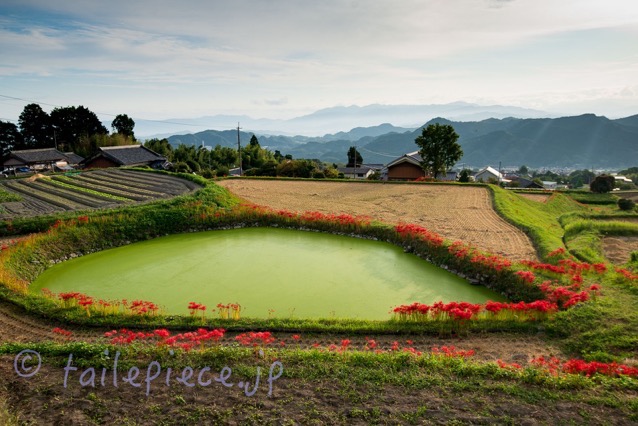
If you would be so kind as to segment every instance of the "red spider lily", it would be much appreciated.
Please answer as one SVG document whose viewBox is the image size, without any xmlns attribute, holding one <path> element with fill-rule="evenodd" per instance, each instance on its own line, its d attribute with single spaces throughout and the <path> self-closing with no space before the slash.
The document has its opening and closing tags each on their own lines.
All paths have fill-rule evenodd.
<svg viewBox="0 0 638 426">
<path fill-rule="evenodd" d="M 612 362 L 608 363 L 593 361 L 589 362 L 578 359 L 571 359 L 563 362 L 556 358 L 545 359 L 543 356 L 532 360 L 532 364 L 538 368 L 544 369 L 554 376 L 561 372 L 569 374 L 582 374 L 588 377 L 597 374 L 612 376 L 623 376 L 638 377 L 638 368 Z"/>
<path fill-rule="evenodd" d="M 635 274 L 630 271 L 626 269 L 620 268 L 616 268 L 615 271 L 619 274 L 623 276 L 625 278 L 630 281 L 634 281 L 638 280 L 638 274 Z"/>
<path fill-rule="evenodd" d="M 57 327 L 56 327 L 51 331 L 54 333 L 59 334 L 68 338 L 70 338 L 71 337 L 73 333 L 70 331 Z"/>
<path fill-rule="evenodd" d="M 346 351 L 350 345 L 351 344 L 351 340 L 347 339 L 343 339 L 341 342 L 341 351 Z"/>
<path fill-rule="evenodd" d="M 518 271 L 514 273 L 519 276 L 522 280 L 530 284 L 534 282 L 535 278 L 535 276 L 532 272 L 528 271 Z"/>
<path fill-rule="evenodd" d="M 276 341 L 276 338 L 269 332 L 250 332 L 246 333 L 242 333 L 234 338 L 241 344 L 245 346 L 251 346 L 255 347 L 262 346 L 266 346 Z"/>
<path fill-rule="evenodd" d="M 445 357 L 452 358 L 469 358 L 475 354 L 475 350 L 459 350 L 452 346 L 442 346 L 440 347 L 432 347 L 431 350 L 432 355 Z"/>
<path fill-rule="evenodd" d="M 365 349 L 368 350 L 372 350 L 376 348 L 377 347 L 377 343 L 374 339 L 370 339 L 366 337 L 365 339 L 366 341 Z"/>
<path fill-rule="evenodd" d="M 135 300 L 130 304 L 129 308 L 134 314 L 141 315 L 155 315 L 159 309 L 159 307 L 153 303 L 148 301 L 139 300 Z"/>
<path fill-rule="evenodd" d="M 426 228 L 413 224 L 399 224 L 395 226 L 396 232 L 400 235 L 404 236 L 408 236 L 413 238 L 417 238 L 434 246 L 439 247 L 443 245 L 444 239 L 439 235 L 426 229 Z"/>
<path fill-rule="evenodd" d="M 560 256 L 561 255 L 565 254 L 566 250 L 565 249 L 561 247 L 549 253 L 547 256 L 551 258 L 552 257 Z"/>
<path fill-rule="evenodd" d="M 403 348 L 403 352 L 407 352 L 419 357 L 422 355 L 422 352 L 415 349 L 416 348 L 410 347 L 406 347 L 408 348 Z"/>
<path fill-rule="evenodd" d="M 497 364 L 499 368 L 513 371 L 522 369 L 522 365 L 515 363 L 506 363 L 499 359 L 498 361 L 497 359 Z"/>
</svg>

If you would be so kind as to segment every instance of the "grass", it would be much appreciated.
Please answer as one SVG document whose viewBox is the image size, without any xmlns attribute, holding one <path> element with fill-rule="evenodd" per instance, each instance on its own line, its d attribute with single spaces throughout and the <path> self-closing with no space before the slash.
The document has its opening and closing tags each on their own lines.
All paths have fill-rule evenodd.
<svg viewBox="0 0 638 426">
<path fill-rule="evenodd" d="M 23 200 L 22 199 L 22 197 L 14 193 L 3 190 L 5 189 L 0 189 L 0 203 L 19 201 Z"/>
<path fill-rule="evenodd" d="M 529 235 L 541 258 L 558 248 L 564 247 L 563 238 L 564 231 L 558 217 L 571 212 L 587 212 L 588 208 L 577 203 L 570 198 L 560 193 L 553 193 L 544 204 L 520 196 L 515 193 L 493 185 L 488 185 L 492 195 L 495 210 L 508 221 L 524 231 Z"/>
<path fill-rule="evenodd" d="M 335 351 L 265 348 L 265 358 L 259 358 L 253 349 L 236 346 L 213 348 L 167 357 L 165 349 L 133 344 L 120 349 L 125 356 L 122 367 L 143 366 L 158 358 L 164 366 L 221 367 L 231 364 L 238 380 L 254 378 L 257 364 L 265 371 L 276 357 L 285 367 L 278 395 L 296 388 L 315 389 L 312 393 L 349 406 L 347 411 L 337 411 L 313 398 L 313 405 L 297 409 L 308 413 L 306 420 L 329 419 L 330 423 L 371 422 L 416 423 L 448 411 L 459 414 L 454 406 L 439 406 L 434 411 L 426 401 L 397 412 L 383 411 L 380 401 L 397 392 L 436 396 L 436 400 L 482 401 L 484 407 L 500 401 L 506 406 L 533 405 L 559 414 L 566 403 L 580 406 L 582 419 L 595 420 L 599 409 L 612 409 L 627 419 L 638 420 L 638 406 L 633 399 L 638 387 L 638 380 L 597 376 L 589 378 L 579 375 L 550 375 L 531 367 L 511 371 L 490 363 L 429 355 L 415 356 L 407 352 Z M 575 357 L 606 362 L 638 358 L 638 294 L 617 283 L 614 272 L 600 277 L 602 296 L 556 315 L 552 320 L 541 323 L 501 322 L 471 322 L 469 332 L 473 334 L 505 331 L 531 336 L 544 328 L 550 339 Z M 542 259 L 557 248 L 564 247 L 564 236 L 569 250 L 605 262 L 596 243 L 604 232 L 633 235 L 636 225 L 618 221 L 600 221 L 616 210 L 600 204 L 591 207 L 557 192 L 544 203 L 532 201 L 500 188 L 489 186 L 495 207 L 501 215 L 530 235 Z M 104 221 L 106 231 L 122 242 L 157 236 L 176 230 L 175 224 L 191 225 L 194 218 L 227 211 L 239 202 L 222 187 L 212 184 L 194 194 L 141 206 L 125 207 L 112 211 L 90 213 L 90 221 Z M 205 326 L 240 331 L 259 330 L 346 335 L 390 334 L 405 335 L 439 333 L 439 324 L 386 321 L 301 320 L 289 319 L 242 319 L 238 321 L 206 319 Z M 67 310 L 39 296 L 14 293 L 0 286 L 0 297 L 22 305 L 30 312 L 50 318 L 63 318 L 75 324 L 146 329 L 168 326 L 173 330 L 192 330 L 203 324 L 194 318 L 86 316 L 79 310 Z M 118 349 L 106 344 L 66 343 L 0 345 L 0 353 L 14 354 L 27 347 L 47 355 L 47 364 L 60 368 L 66 361 L 65 355 L 72 352 L 81 366 L 105 366 L 104 349 Z M 59 244 L 44 244 L 49 249 L 97 250 L 106 247 L 105 241 L 95 246 L 91 229 L 78 227 L 70 230 Z M 46 230 L 59 217 L 74 218 L 68 215 L 5 223 L 0 229 L 7 233 L 28 229 Z M 240 404 L 214 412 L 225 418 L 237 418 L 239 412 L 247 422 L 263 422 L 267 414 Z M 504 410 L 500 415 L 487 411 L 475 415 L 489 423 L 517 423 L 516 413 Z M 19 264 L 26 276 L 37 275 L 42 258 L 35 257 Z M 189 399 L 181 398 L 181 415 L 200 418 Z M 292 412 L 287 405 L 280 407 L 282 414 Z M 0 423 L 5 410 L 0 403 Z"/>
</svg>

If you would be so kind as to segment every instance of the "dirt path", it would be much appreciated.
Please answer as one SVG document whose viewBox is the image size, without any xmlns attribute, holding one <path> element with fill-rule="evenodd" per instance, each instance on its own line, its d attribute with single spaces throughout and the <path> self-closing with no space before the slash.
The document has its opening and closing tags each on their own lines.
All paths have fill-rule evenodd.
<svg viewBox="0 0 638 426">
<path fill-rule="evenodd" d="M 502 255 L 514 260 L 536 259 L 536 253 L 528 237 L 521 231 L 501 218 L 493 209 L 489 194 L 486 188 L 436 185 L 369 184 L 361 183 L 280 181 L 260 180 L 229 180 L 217 182 L 237 195 L 251 202 L 277 209 L 286 209 L 294 211 L 319 211 L 325 213 L 344 213 L 371 217 L 387 223 L 407 222 L 421 225 L 451 240 L 458 240 L 469 243 L 489 252 Z"/>
</svg>

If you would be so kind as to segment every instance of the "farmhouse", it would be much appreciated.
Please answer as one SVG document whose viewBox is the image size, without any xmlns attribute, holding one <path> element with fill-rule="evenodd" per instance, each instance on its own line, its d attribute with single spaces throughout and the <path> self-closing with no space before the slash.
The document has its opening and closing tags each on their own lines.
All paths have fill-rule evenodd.
<svg viewBox="0 0 638 426">
<path fill-rule="evenodd" d="M 62 169 L 72 165 L 77 165 L 83 158 L 74 153 L 64 153 L 54 148 L 44 148 L 42 149 L 21 150 L 11 151 L 9 157 L 4 163 L 4 167 L 28 167 L 34 170 L 40 170 L 51 169 L 55 167 Z"/>
<path fill-rule="evenodd" d="M 518 176 L 508 176 L 508 178 L 513 184 L 509 186 L 516 186 L 516 184 L 519 188 L 532 189 L 543 189 L 544 187 L 540 184 L 529 179 Z"/>
<path fill-rule="evenodd" d="M 488 182 L 492 180 L 499 182 L 508 183 L 511 181 L 507 179 L 506 180 L 503 174 L 491 167 L 487 166 L 479 171 L 474 177 L 476 182 Z"/>
<path fill-rule="evenodd" d="M 384 165 L 374 164 L 362 164 L 355 167 L 342 167 L 337 169 L 339 173 L 343 173 L 345 178 L 362 179 L 366 179 L 376 172 L 380 172 Z"/>
<path fill-rule="evenodd" d="M 405 181 L 410 180 L 415 180 L 426 176 L 424 171 L 421 166 L 422 159 L 417 150 L 414 152 L 408 153 L 394 160 L 387 164 L 387 180 Z"/>
<path fill-rule="evenodd" d="M 160 168 L 164 169 L 168 167 L 168 163 L 166 158 L 139 144 L 133 145 L 103 147 L 99 148 L 99 152 L 91 157 L 82 162 L 82 166 L 87 169 L 94 168 L 104 168 L 126 166 L 147 166 L 158 169 Z"/>
</svg>

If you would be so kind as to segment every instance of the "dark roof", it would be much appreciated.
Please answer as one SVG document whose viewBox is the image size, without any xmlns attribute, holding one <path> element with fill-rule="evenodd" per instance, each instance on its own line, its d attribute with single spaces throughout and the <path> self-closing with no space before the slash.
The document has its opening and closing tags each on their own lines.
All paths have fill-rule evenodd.
<svg viewBox="0 0 638 426">
<path fill-rule="evenodd" d="M 338 171 L 345 174 L 354 174 L 355 172 L 358 174 L 364 174 L 372 170 L 376 170 L 372 168 L 365 165 L 361 165 L 356 167 L 356 169 L 353 167 L 346 167 L 338 168 Z"/>
<path fill-rule="evenodd" d="M 535 188 L 542 189 L 543 187 L 544 186 L 538 184 L 538 183 L 528 179 L 520 177 L 516 178 L 518 179 L 513 179 L 511 180 L 518 181 L 520 187 L 525 188 Z"/>
<path fill-rule="evenodd" d="M 145 147 L 142 145 L 126 145 L 124 146 L 101 147 L 99 153 L 84 162 L 86 163 L 100 156 L 102 156 L 120 165 L 127 165 L 148 164 L 160 161 L 166 161 L 166 158 Z"/>
<path fill-rule="evenodd" d="M 67 159 L 66 155 L 54 148 L 47 148 L 43 149 L 17 150 L 10 153 L 11 157 L 26 164 L 39 163 L 50 163 Z"/>
<path fill-rule="evenodd" d="M 422 159 L 418 151 L 408 153 L 401 156 L 387 164 L 388 168 L 404 162 L 407 162 L 419 166 L 421 165 Z"/>
<path fill-rule="evenodd" d="M 75 152 L 66 152 L 64 154 L 67 159 L 68 164 L 78 164 L 85 159 L 79 155 L 74 153 Z"/>
</svg>

